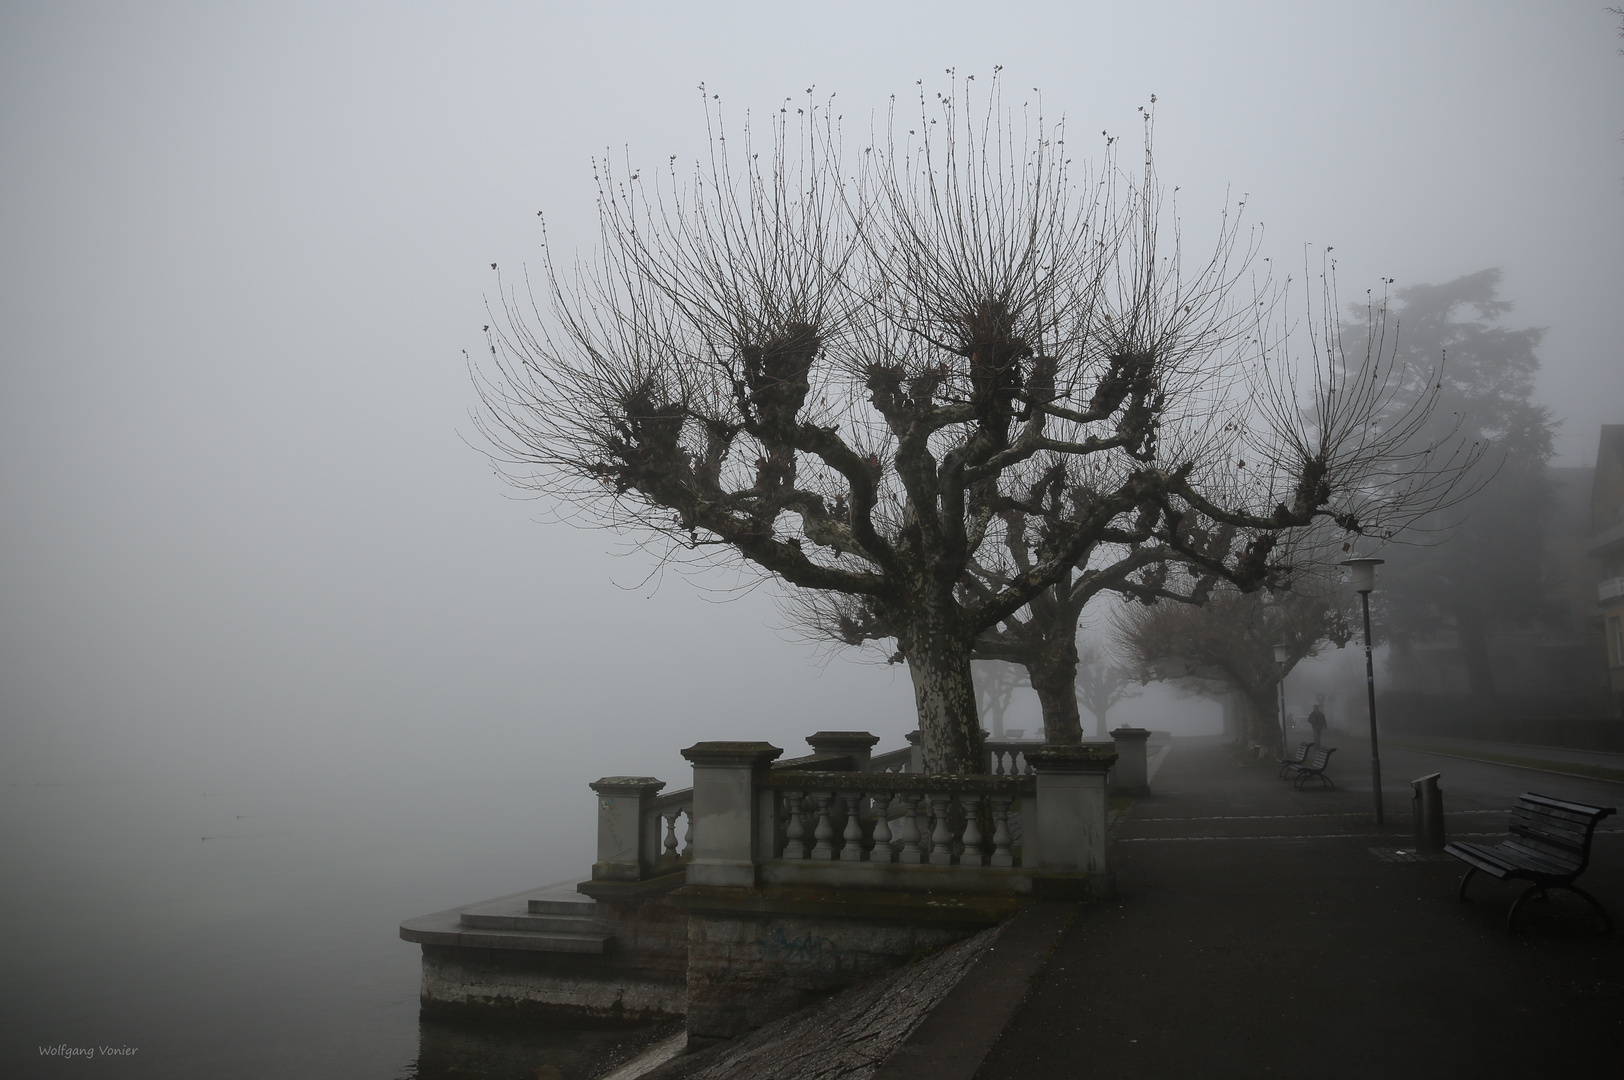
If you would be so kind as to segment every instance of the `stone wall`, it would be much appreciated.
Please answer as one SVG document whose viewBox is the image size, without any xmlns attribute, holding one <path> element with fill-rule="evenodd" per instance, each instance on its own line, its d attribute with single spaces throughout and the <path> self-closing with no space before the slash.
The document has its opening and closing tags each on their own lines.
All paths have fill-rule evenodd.
<svg viewBox="0 0 1624 1080">
<path fill-rule="evenodd" d="M 423 944 L 422 1012 L 427 1016 L 525 1020 L 546 1023 L 630 1024 L 682 1017 L 686 1011 L 688 952 L 688 913 L 671 906 L 661 896 L 623 900 L 599 900 L 598 920 L 615 937 L 608 950 L 598 955 Z"/>
</svg>

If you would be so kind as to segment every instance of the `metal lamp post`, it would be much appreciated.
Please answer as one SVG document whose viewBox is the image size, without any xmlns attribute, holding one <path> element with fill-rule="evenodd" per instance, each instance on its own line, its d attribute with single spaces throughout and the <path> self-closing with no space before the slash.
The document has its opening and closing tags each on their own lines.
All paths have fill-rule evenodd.
<svg viewBox="0 0 1624 1080">
<path fill-rule="evenodd" d="M 1372 647 L 1369 608 L 1369 596 L 1375 585 L 1375 567 L 1383 563 L 1381 559 L 1366 558 L 1345 560 L 1341 565 L 1348 567 L 1350 582 L 1361 597 L 1363 617 L 1371 752 L 1371 762 L 1375 819 L 1378 826 L 1384 822 L 1373 670 Z"/>
<path fill-rule="evenodd" d="M 1289 653 L 1287 644 L 1278 644 L 1273 647 L 1274 659 L 1280 670 L 1280 678 L 1278 682 L 1279 714 L 1279 724 L 1282 735 L 1281 758 L 1288 756 L 1289 736 L 1286 719 L 1284 684 L 1286 666 L 1289 661 Z"/>
</svg>

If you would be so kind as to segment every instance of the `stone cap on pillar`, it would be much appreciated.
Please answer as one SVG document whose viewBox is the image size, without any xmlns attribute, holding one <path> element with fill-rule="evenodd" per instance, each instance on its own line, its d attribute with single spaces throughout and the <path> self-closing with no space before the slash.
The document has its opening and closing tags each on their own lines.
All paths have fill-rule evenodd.
<svg viewBox="0 0 1624 1080">
<path fill-rule="evenodd" d="M 857 731 L 820 731 L 806 738 L 806 742 L 818 753 L 840 753 L 855 750 L 869 750 L 880 741 L 880 737 L 867 732 Z"/>
<path fill-rule="evenodd" d="M 708 766 L 764 768 L 783 753 L 782 749 L 763 741 L 704 741 L 680 750 L 681 755 L 696 766 Z"/>
<path fill-rule="evenodd" d="M 1066 773 L 1106 772 L 1117 760 L 1119 755 L 1110 747 L 1095 745 L 1047 745 L 1025 751 L 1025 759 L 1037 773 Z"/>
<path fill-rule="evenodd" d="M 1152 732 L 1148 729 L 1123 726 L 1109 732 L 1113 740 L 1123 741 L 1148 740 Z"/>
<path fill-rule="evenodd" d="M 628 776 L 613 776 L 601 778 L 589 784 L 592 790 L 601 796 L 649 797 L 653 795 L 665 786 L 665 782 L 652 777 Z"/>
</svg>

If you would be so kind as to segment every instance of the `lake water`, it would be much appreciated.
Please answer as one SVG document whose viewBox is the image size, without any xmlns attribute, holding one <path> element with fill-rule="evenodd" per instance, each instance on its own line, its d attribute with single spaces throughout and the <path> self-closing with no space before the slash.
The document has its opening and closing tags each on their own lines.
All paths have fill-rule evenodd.
<svg viewBox="0 0 1624 1080">
<path fill-rule="evenodd" d="M 234 783 L 204 776 L 131 777 L 79 783 L 14 783 L 0 789 L 0 926 L 4 927 L 0 990 L 0 1076 L 21 1077 L 377 1078 L 512 1073 L 550 1041 L 571 1061 L 604 1037 L 419 1027 L 419 949 L 396 937 L 401 919 L 587 872 L 592 858 L 591 793 L 553 790 L 514 775 L 444 781 L 430 774 L 393 780 L 312 779 Z M 40 1053 L 47 1048 L 96 1051 L 93 1057 Z M 470 1072 L 487 1051 L 490 1067 Z"/>
</svg>

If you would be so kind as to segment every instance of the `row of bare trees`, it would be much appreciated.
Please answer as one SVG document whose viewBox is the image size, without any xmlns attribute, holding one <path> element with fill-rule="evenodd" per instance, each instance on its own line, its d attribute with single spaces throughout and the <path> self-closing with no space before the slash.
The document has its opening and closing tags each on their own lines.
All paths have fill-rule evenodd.
<svg viewBox="0 0 1624 1080">
<path fill-rule="evenodd" d="M 505 285 L 492 324 L 489 359 L 473 366 L 492 456 L 513 484 L 575 503 L 602 523 L 660 542 L 662 556 L 742 564 L 780 582 L 797 621 L 848 645 L 875 645 L 909 668 L 927 770 L 978 772 L 984 759 L 971 660 L 978 656 L 1022 665 L 1042 699 L 1048 740 L 1079 742 L 1077 620 L 1101 593 L 1186 606 L 1282 586 L 1361 536 L 1384 536 L 1455 497 L 1472 448 L 1417 442 L 1433 398 L 1384 354 L 1379 304 L 1363 357 L 1341 353 L 1328 281 L 1273 284 L 1238 205 L 1223 211 L 1202 257 L 1191 259 L 1153 168 L 1148 112 L 1143 168 L 1122 169 L 1110 139 L 1097 166 L 1079 164 L 1062 125 L 1005 108 L 996 83 L 982 96 L 967 81 L 879 122 L 872 138 L 850 142 L 830 109 L 810 102 L 734 132 L 707 98 L 711 154 L 688 174 L 598 165 L 600 242 L 594 255 L 568 262 L 548 252 L 537 292 Z M 1287 294 L 1306 308 L 1292 325 Z"/>
</svg>

